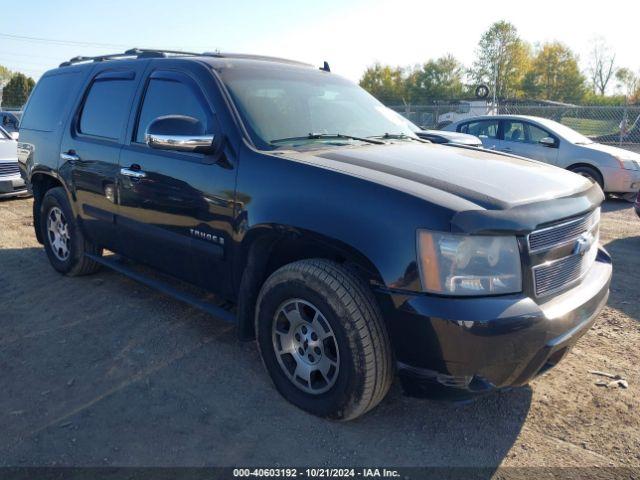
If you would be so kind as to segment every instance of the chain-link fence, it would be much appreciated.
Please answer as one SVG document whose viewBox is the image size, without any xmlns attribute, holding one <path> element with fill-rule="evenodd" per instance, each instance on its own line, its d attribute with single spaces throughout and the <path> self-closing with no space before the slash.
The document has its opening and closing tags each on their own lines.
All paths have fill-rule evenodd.
<svg viewBox="0 0 640 480">
<path fill-rule="evenodd" d="M 389 106 L 416 124 L 429 129 L 443 128 L 447 124 L 468 117 L 495 113 L 525 115 L 542 117 L 554 120 L 567 126 L 600 143 L 617 146 L 638 152 L 640 152 L 640 105 L 628 106 L 583 106 L 506 103 L 502 104 L 497 108 L 493 108 L 488 102 L 480 101 L 471 101 L 452 104 L 426 105 L 411 105 Z"/>
</svg>

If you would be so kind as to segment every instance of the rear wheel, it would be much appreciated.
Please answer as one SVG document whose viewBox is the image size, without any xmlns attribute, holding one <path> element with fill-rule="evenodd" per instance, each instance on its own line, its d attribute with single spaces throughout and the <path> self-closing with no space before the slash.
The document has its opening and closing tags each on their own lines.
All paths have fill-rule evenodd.
<svg viewBox="0 0 640 480">
<path fill-rule="evenodd" d="M 589 179 L 596 183 L 604 190 L 604 184 L 602 176 L 596 169 L 588 166 L 579 166 L 569 169 L 573 172 Z"/>
<path fill-rule="evenodd" d="M 40 213 L 40 225 L 46 253 L 53 268 L 59 272 L 71 276 L 85 275 L 93 273 L 99 269 L 100 265 L 86 257 L 84 253 L 90 253 L 96 255 L 102 255 L 102 250 L 86 240 L 73 215 L 65 190 L 60 186 L 47 191 L 43 197 Z"/>
<path fill-rule="evenodd" d="M 270 276 L 261 289 L 256 308 L 256 328 L 258 345 L 266 368 L 279 392 L 289 401 L 300 408 L 318 416 L 341 420 L 354 419 L 376 406 L 385 396 L 393 380 L 392 354 L 385 326 L 375 299 L 365 284 L 348 270 L 334 262 L 318 259 L 300 261 L 284 266 Z"/>
</svg>

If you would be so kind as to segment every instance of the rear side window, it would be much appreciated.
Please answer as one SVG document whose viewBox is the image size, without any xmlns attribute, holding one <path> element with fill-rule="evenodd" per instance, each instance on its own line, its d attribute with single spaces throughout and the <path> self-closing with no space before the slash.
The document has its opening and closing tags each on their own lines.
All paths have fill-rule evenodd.
<svg viewBox="0 0 640 480">
<path fill-rule="evenodd" d="M 460 126 L 459 132 L 470 134 L 482 138 L 491 138 L 495 139 L 498 135 L 498 120 L 483 120 L 481 121 L 477 121 L 466 123 Z"/>
<path fill-rule="evenodd" d="M 103 78 L 97 77 L 92 84 L 85 100 L 79 123 L 79 132 L 83 134 L 112 139 L 119 139 L 130 111 L 131 103 L 135 88 L 134 78 L 115 78 L 108 76 Z"/>
<path fill-rule="evenodd" d="M 37 84 L 29 100 L 20 125 L 21 129 L 28 129 L 51 132 L 55 130 L 64 120 L 70 103 L 74 100 L 81 77 L 80 71 L 44 76 Z"/>
<path fill-rule="evenodd" d="M 213 133 L 212 116 L 201 94 L 195 88 L 180 81 L 161 78 L 156 79 L 152 78 L 148 85 L 139 118 L 136 134 L 135 141 L 139 143 L 144 143 L 144 139 L 147 128 L 152 121 L 161 116 L 172 115 L 183 115 L 195 118 L 204 126 L 206 135 Z"/>
</svg>

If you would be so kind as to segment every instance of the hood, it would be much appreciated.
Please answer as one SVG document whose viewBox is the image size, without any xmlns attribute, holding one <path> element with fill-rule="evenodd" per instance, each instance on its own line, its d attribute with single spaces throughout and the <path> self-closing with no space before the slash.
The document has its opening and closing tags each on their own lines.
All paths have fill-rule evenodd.
<svg viewBox="0 0 640 480">
<path fill-rule="evenodd" d="M 0 136 L 0 160 L 8 160 L 17 161 L 17 143 L 15 140 L 5 139 Z"/>
<path fill-rule="evenodd" d="M 624 159 L 628 159 L 633 160 L 640 162 L 640 154 L 625 149 L 599 143 L 593 143 L 589 144 L 579 145 L 580 147 L 585 148 L 591 150 L 602 152 L 610 155 Z"/>
<path fill-rule="evenodd" d="M 589 189 L 592 184 L 585 178 L 562 169 L 535 161 L 514 156 L 497 154 L 475 149 L 453 148 L 435 144 L 397 143 L 386 145 L 355 147 L 307 152 L 286 152 L 292 157 L 379 183 L 437 203 L 452 197 L 465 200 L 465 209 L 484 209 L 493 210 L 506 209 L 525 204 L 574 195 Z"/>
</svg>

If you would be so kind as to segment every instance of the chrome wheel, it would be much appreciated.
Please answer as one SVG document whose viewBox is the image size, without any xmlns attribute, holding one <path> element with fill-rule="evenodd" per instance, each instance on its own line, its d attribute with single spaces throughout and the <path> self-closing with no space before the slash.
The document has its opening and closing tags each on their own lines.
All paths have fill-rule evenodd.
<svg viewBox="0 0 640 480">
<path fill-rule="evenodd" d="M 291 299 L 286 301 L 277 309 L 272 326 L 272 339 L 274 351 L 278 362 L 284 373 L 295 386 L 304 392 L 317 395 L 326 392 L 334 385 L 339 373 L 340 362 L 338 346 L 336 337 L 328 322 L 317 307 L 301 299 Z"/>
<path fill-rule="evenodd" d="M 47 217 L 47 229 L 49 244 L 54 254 L 59 260 L 64 261 L 70 256 L 70 242 L 69 225 L 63 213 L 59 207 L 55 206 L 51 208 Z"/>
</svg>

